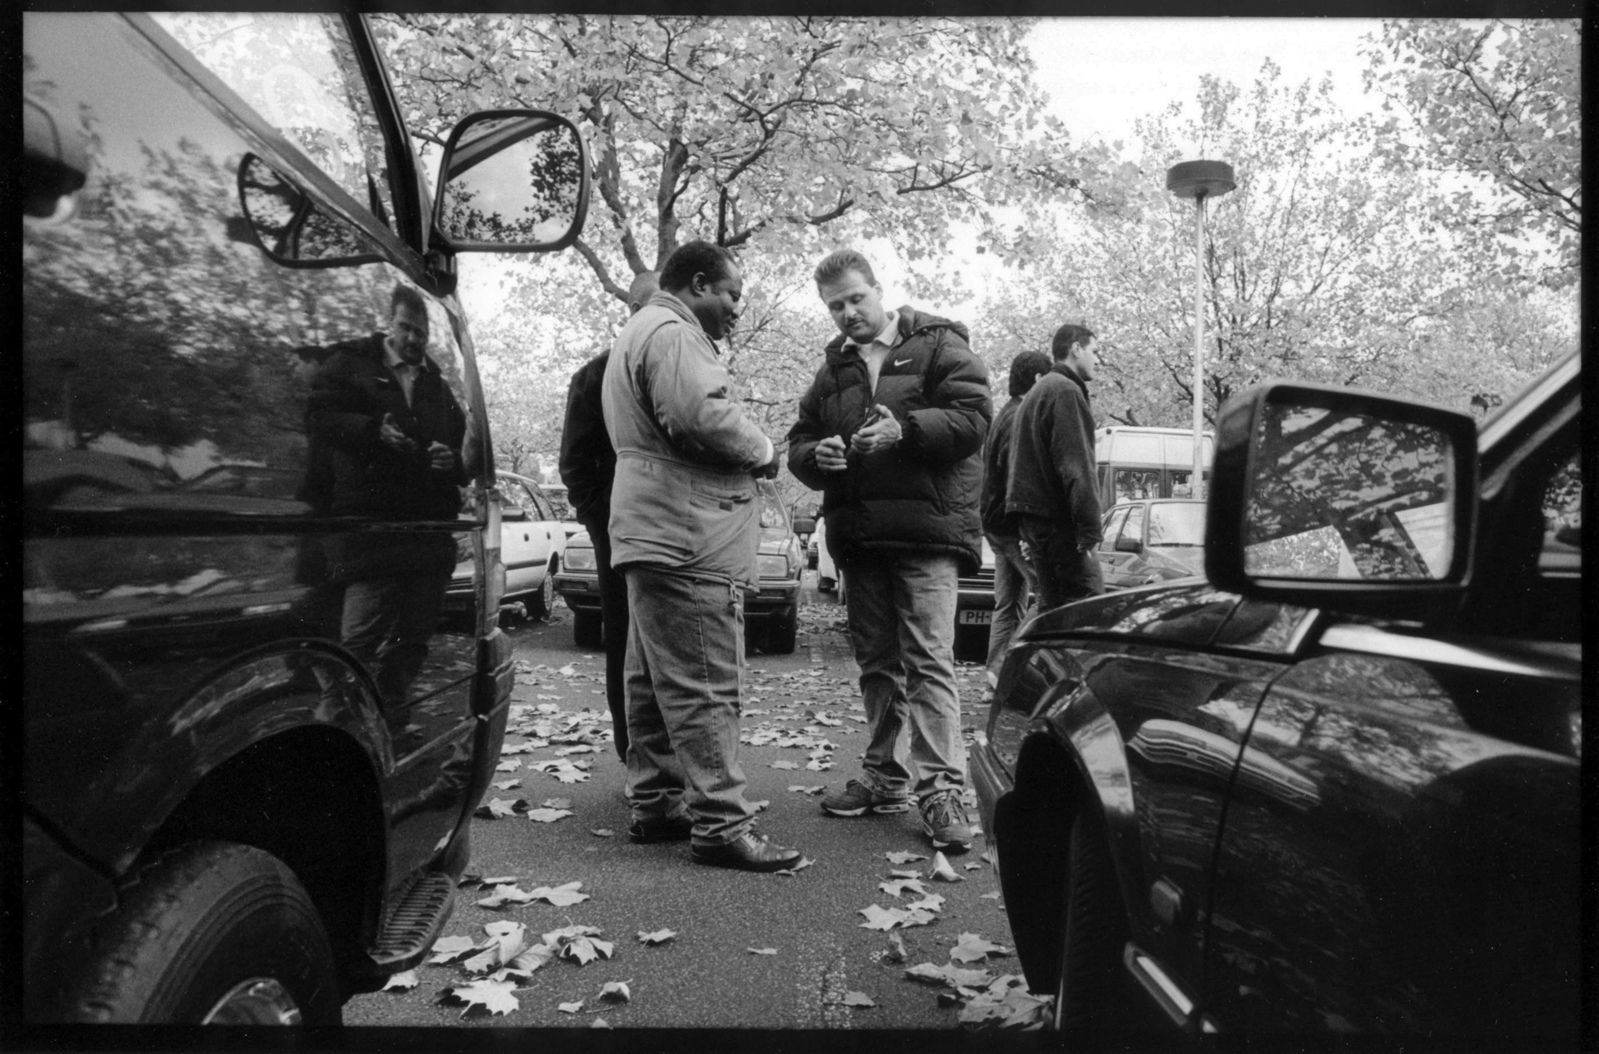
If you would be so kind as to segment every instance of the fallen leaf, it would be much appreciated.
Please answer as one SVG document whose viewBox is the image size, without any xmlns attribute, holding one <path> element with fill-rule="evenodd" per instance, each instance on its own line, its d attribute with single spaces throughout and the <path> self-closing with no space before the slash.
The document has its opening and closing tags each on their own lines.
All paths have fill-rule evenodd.
<svg viewBox="0 0 1599 1054">
<path fill-rule="evenodd" d="M 994 980 L 994 975 L 986 970 L 974 969 L 963 969 L 950 964 L 939 966 L 929 963 L 923 963 L 906 970 L 905 975 L 909 979 L 958 987 L 963 986 L 969 987 L 987 984 Z"/>
<path fill-rule="evenodd" d="M 962 933 L 950 953 L 950 958 L 960 962 L 968 963 L 981 961 L 990 955 L 1010 955 L 1010 949 L 988 941 L 975 933 Z"/>
<path fill-rule="evenodd" d="M 409 990 L 417 986 L 419 979 L 415 969 L 410 969 L 395 974 L 388 978 L 382 990 Z"/>
<path fill-rule="evenodd" d="M 529 975 L 548 962 L 555 956 L 555 950 L 545 944 L 538 944 L 526 949 L 505 965 L 511 971 L 525 976 Z"/>
<path fill-rule="evenodd" d="M 669 929 L 662 929 L 652 932 L 638 931 L 638 938 L 640 942 L 649 945 L 657 945 L 673 939 L 677 936 L 676 932 Z"/>
<path fill-rule="evenodd" d="M 580 1012 L 583 1006 L 583 1001 L 579 1000 L 574 1002 L 560 1003 L 557 1008 L 559 1012 L 571 1014 L 575 1014 Z"/>
<path fill-rule="evenodd" d="M 527 815 L 530 820 L 535 822 L 550 823 L 575 814 L 571 810 L 546 808 L 529 809 Z"/>
<path fill-rule="evenodd" d="M 771 804 L 770 800 L 756 800 L 747 802 L 757 813 L 767 810 Z"/>
<path fill-rule="evenodd" d="M 875 1007 L 876 1004 L 867 996 L 863 993 L 856 991 L 851 991 L 846 993 L 842 1001 L 843 1005 L 847 1006 L 864 1007 Z"/>
<path fill-rule="evenodd" d="M 501 884 L 495 886 L 489 896 L 477 900 L 476 905 L 491 908 L 497 908 L 507 904 L 524 904 L 529 902 L 533 899 L 531 894 L 521 890 L 518 886 Z"/>
<path fill-rule="evenodd" d="M 596 1028 L 609 1029 L 613 1027 L 607 1023 L 603 1017 L 596 1017 L 589 1027 Z"/>
<path fill-rule="evenodd" d="M 521 762 L 513 757 L 512 759 L 499 762 L 496 766 L 495 771 L 504 772 L 518 771 L 521 768 Z"/>
<path fill-rule="evenodd" d="M 584 782 L 590 778 L 588 773 L 572 770 L 562 770 L 554 773 L 555 778 L 559 781 L 568 784 Z"/>
<path fill-rule="evenodd" d="M 605 838 L 614 837 L 615 833 L 613 830 L 606 828 L 597 828 L 591 830 L 591 834 L 597 837 Z"/>
<path fill-rule="evenodd" d="M 904 963 L 908 957 L 903 940 L 898 934 L 890 933 L 889 937 L 890 949 L 882 955 L 884 961 L 893 964 Z"/>
<path fill-rule="evenodd" d="M 963 865 L 963 869 L 968 871 L 981 870 L 986 866 L 980 862 L 968 862 Z"/>
<path fill-rule="evenodd" d="M 913 879 L 920 879 L 922 876 L 920 871 L 916 870 L 891 869 L 890 878 Z"/>
<path fill-rule="evenodd" d="M 555 671 L 560 674 L 569 677 L 578 672 L 576 667 L 572 664 L 568 664 Z M 558 697 L 550 697 L 553 698 L 560 698 Z"/>
<path fill-rule="evenodd" d="M 623 981 L 621 982 L 608 982 L 602 987 L 599 998 L 608 1002 L 622 1003 L 631 1001 L 629 982 Z"/>
<path fill-rule="evenodd" d="M 522 782 L 520 779 L 508 779 L 510 780 L 497 781 L 493 784 L 497 789 L 504 790 L 508 790 L 520 786 Z"/>
<path fill-rule="evenodd" d="M 795 792 L 810 795 L 817 795 L 822 793 L 825 789 L 825 785 L 813 786 L 791 785 L 787 788 L 791 792 Z"/>
<path fill-rule="evenodd" d="M 546 800 L 541 803 L 542 807 L 558 810 L 567 810 L 571 808 L 571 803 L 569 799 L 561 798 L 552 798 Z"/>
<path fill-rule="evenodd" d="M 859 910 L 859 913 L 866 917 L 867 921 L 859 925 L 865 928 L 887 931 L 902 923 L 906 913 L 898 909 L 885 909 L 875 904 Z"/>
<path fill-rule="evenodd" d="M 516 815 L 518 804 L 526 804 L 520 799 L 511 799 L 493 798 L 488 803 L 481 805 L 474 811 L 474 815 L 481 818 L 506 818 Z"/>
<path fill-rule="evenodd" d="M 905 910 L 909 912 L 938 912 L 942 910 L 945 898 L 937 894 L 928 894 L 920 900 L 907 904 Z"/>
<path fill-rule="evenodd" d="M 878 888 L 882 891 L 896 897 L 902 896 L 905 890 L 909 889 L 919 895 L 926 895 L 926 889 L 919 877 L 907 877 L 881 883 Z"/>
<path fill-rule="evenodd" d="M 931 875 L 933 879 L 946 882 L 956 882 L 965 881 L 965 877 L 955 872 L 942 852 L 935 852 Z"/>
<path fill-rule="evenodd" d="M 980 899 L 993 899 L 997 900 L 1001 898 L 1002 894 L 1000 891 L 994 891 L 980 895 Z"/>
<path fill-rule="evenodd" d="M 900 865 L 928 859 L 925 855 L 912 852 L 906 852 L 893 851 L 885 853 L 885 856 L 891 863 Z"/>
<path fill-rule="evenodd" d="M 529 892 L 528 898 L 543 900 L 557 907 L 564 907 L 579 903 L 590 898 L 589 894 L 578 892 L 582 885 L 582 881 L 574 881 L 555 887 L 539 887 Z"/>
<path fill-rule="evenodd" d="M 455 986 L 446 990 L 446 999 L 465 1002 L 467 1007 L 462 1011 L 461 1018 L 478 1009 L 497 1015 L 503 1015 L 519 1009 L 519 1003 L 514 994 L 514 984 L 508 981 L 477 980 L 465 985 Z"/>
<path fill-rule="evenodd" d="M 435 964 L 449 962 L 476 950 L 478 946 L 477 942 L 471 938 L 463 935 L 455 935 L 441 938 L 434 943 L 431 949 L 433 956 L 428 962 Z"/>
<path fill-rule="evenodd" d="M 1041 1028 L 1047 1023 L 1054 998 L 1049 996 L 1038 997 L 1028 992 L 1022 977 L 1006 974 L 989 985 L 988 990 L 970 999 L 960 1013 L 958 1020 L 961 1024 L 979 1028 L 984 1027 L 1029 1030 Z"/>
<path fill-rule="evenodd" d="M 513 875 L 503 876 L 485 877 L 478 880 L 483 886 L 490 886 L 502 884 L 515 884 L 518 880 L 518 876 Z"/>
<path fill-rule="evenodd" d="M 812 859 L 801 856 L 801 860 L 796 863 L 792 867 L 780 869 L 774 873 L 791 877 L 795 875 L 800 871 L 812 866 L 816 862 Z"/>
<path fill-rule="evenodd" d="M 800 766 L 796 762 L 784 760 L 780 760 L 772 763 L 770 768 L 784 770 L 797 770 Z"/>
<path fill-rule="evenodd" d="M 778 950 L 774 948 L 758 948 L 750 947 L 746 949 L 751 954 L 776 956 Z"/>
</svg>

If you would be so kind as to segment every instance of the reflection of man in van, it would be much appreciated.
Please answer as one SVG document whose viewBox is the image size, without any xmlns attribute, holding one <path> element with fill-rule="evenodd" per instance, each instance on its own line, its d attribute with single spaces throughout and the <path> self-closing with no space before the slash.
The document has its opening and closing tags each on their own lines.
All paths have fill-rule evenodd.
<svg viewBox="0 0 1599 1054">
<path fill-rule="evenodd" d="M 391 717 L 399 717 L 408 687 L 423 665 L 456 559 L 454 536 L 448 528 L 430 531 L 382 531 L 381 521 L 433 521 L 448 525 L 456 519 L 464 474 L 461 453 L 466 418 L 435 363 L 426 354 L 429 326 L 425 300 L 414 289 L 398 284 L 392 292 L 388 332 L 334 345 L 313 378 L 308 417 L 313 464 L 308 482 L 319 476 L 323 493 L 306 496 L 320 513 L 372 518 L 375 529 L 339 532 L 325 542 L 329 579 L 344 588 L 340 640 L 371 669 Z"/>
</svg>

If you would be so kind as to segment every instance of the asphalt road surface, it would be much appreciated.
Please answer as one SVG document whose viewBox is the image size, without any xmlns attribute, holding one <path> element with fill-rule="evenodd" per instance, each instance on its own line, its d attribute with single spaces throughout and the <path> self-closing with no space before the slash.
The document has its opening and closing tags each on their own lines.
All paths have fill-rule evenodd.
<svg viewBox="0 0 1599 1054">
<path fill-rule="evenodd" d="M 916 813 L 845 820 L 822 815 L 817 795 L 794 788 L 830 788 L 856 774 L 868 738 L 840 606 L 811 590 L 815 573 L 808 574 L 799 645 L 793 656 L 752 655 L 748 662 L 741 756 L 751 800 L 769 802 L 758 823 L 780 843 L 799 847 L 813 863 L 792 875 L 760 875 L 694 865 L 686 842 L 641 846 L 628 843 L 624 770 L 609 739 L 601 653 L 574 646 L 569 612 L 560 607 L 549 623 L 513 622 L 519 666 L 512 724 L 498 782 L 486 795 L 520 811 L 474 821 L 472 874 L 511 880 L 522 893 L 577 882 L 588 899 L 560 907 L 542 900 L 490 908 L 476 903 L 494 891 L 484 885 L 465 885 L 444 934 L 483 943 L 490 923 L 522 923 L 528 944 L 572 925 L 595 927 L 613 953 L 584 963 L 556 957 L 500 991 L 497 1012 L 446 995 L 480 977 L 460 963 L 426 964 L 415 970 L 415 986 L 357 996 L 345 1008 L 346 1024 L 384 1026 L 690 1028 L 956 1030 L 960 1008 L 948 986 L 906 978 L 907 970 L 920 964 L 982 970 L 995 977 L 1020 974 L 1014 955 L 998 952 L 968 963 L 950 959 L 963 933 L 1012 947 L 997 880 L 980 834 L 968 854 L 947 857 L 955 883 L 930 877 L 934 856 Z M 867 929 L 861 908 L 905 909 L 930 894 L 942 897 L 929 924 Z M 958 678 L 967 730 L 981 720 L 985 691 L 981 666 L 960 664 Z M 882 890 L 896 870 L 921 876 L 921 889 Z M 592 767 L 567 770 L 568 781 L 531 766 L 560 760 Z M 601 991 L 611 982 L 625 982 L 628 1001 L 603 1000 Z M 528 818 L 548 802 L 566 815 L 545 823 Z M 676 935 L 657 944 L 642 943 L 639 935 L 666 930 Z M 540 733 L 551 734 L 549 744 L 510 754 Z M 918 853 L 923 859 L 892 863 L 888 853 Z M 592 743 L 594 751 L 556 754 Z"/>
</svg>

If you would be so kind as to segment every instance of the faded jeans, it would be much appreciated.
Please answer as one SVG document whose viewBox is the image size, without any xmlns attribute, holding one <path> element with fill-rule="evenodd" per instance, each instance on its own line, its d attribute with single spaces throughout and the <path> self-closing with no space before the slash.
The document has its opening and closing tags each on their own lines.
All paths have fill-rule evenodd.
<svg viewBox="0 0 1599 1054">
<path fill-rule="evenodd" d="M 994 555 L 994 610 L 986 665 L 988 682 L 991 688 L 995 686 L 1010 642 L 1026 613 L 1031 596 L 1036 586 L 1031 566 L 1022 558 L 1018 536 L 986 534 Z"/>
<path fill-rule="evenodd" d="M 744 797 L 745 780 L 738 759 L 744 637 L 743 612 L 739 588 L 730 581 L 695 578 L 652 567 L 631 565 L 624 568 L 630 617 L 625 665 L 629 741 L 626 790 L 635 822 L 680 816 L 685 808 L 694 821 L 692 839 L 695 845 L 720 845 L 735 839 L 748 828 L 756 812 Z"/>
<path fill-rule="evenodd" d="M 873 551 L 867 559 L 853 561 L 845 568 L 847 620 L 857 662 L 861 668 L 860 683 L 871 736 L 863 763 L 861 781 L 879 793 L 913 792 L 919 800 L 937 791 L 959 790 L 965 783 L 965 754 L 960 732 L 960 706 L 954 678 L 954 625 L 958 590 L 956 561 L 954 555 L 909 552 Z"/>
</svg>

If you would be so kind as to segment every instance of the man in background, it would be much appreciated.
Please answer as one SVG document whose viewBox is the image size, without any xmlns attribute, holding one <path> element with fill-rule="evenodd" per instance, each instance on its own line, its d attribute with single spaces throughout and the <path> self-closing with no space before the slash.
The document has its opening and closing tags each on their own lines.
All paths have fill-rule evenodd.
<svg viewBox="0 0 1599 1054">
<path fill-rule="evenodd" d="M 1016 411 L 1038 377 L 1052 369 L 1051 357 L 1036 351 L 1025 351 L 1014 357 L 1009 369 L 1009 400 L 997 413 L 983 445 L 984 471 L 981 510 L 983 529 L 995 557 L 994 610 L 987 661 L 987 678 L 990 689 L 995 687 L 1008 645 L 1025 613 L 1034 585 L 1031 569 L 1021 556 L 1018 528 L 1006 508 L 1007 481 Z"/>
<path fill-rule="evenodd" d="M 607 348 L 577 371 L 570 382 L 559 459 L 559 471 L 576 518 L 586 529 L 593 545 L 601 600 L 601 619 L 606 661 L 606 697 L 613 721 L 614 743 L 619 759 L 626 763 L 628 742 L 624 665 L 629 627 L 625 578 L 612 567 L 608 524 L 617 457 L 605 428 L 601 402 L 602 383 L 610 352 Z M 634 276 L 627 297 L 630 316 L 637 313 L 659 289 L 658 272 L 647 271 Z"/>
<path fill-rule="evenodd" d="M 1094 423 L 1086 384 L 1094 378 L 1098 363 L 1095 333 L 1083 325 L 1069 324 L 1059 327 L 1052 341 L 1053 368 L 1039 378 L 1016 412 L 1005 510 L 1017 518 L 1022 555 L 1033 570 L 1042 610 L 1103 592 L 1102 573 L 1093 551 L 1103 536 L 1094 449 Z"/>
</svg>

